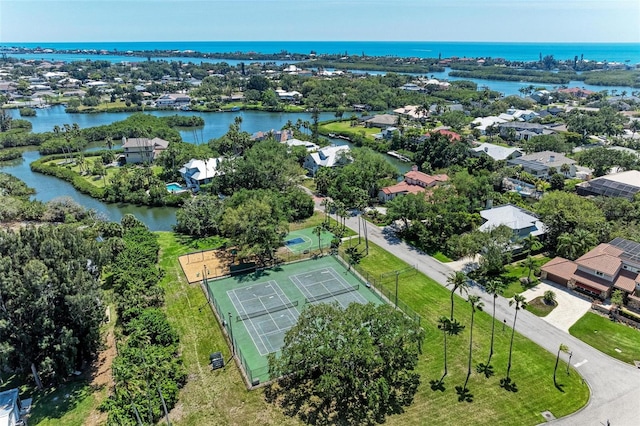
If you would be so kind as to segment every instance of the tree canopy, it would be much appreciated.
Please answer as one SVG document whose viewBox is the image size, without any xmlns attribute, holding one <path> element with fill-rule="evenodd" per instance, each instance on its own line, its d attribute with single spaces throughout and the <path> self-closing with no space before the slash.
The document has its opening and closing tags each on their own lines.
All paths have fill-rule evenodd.
<svg viewBox="0 0 640 426">
<path fill-rule="evenodd" d="M 267 390 L 267 399 L 281 406 L 292 416 L 296 415 L 309 424 L 342 424 L 357 425 L 382 423 L 387 415 L 401 412 L 411 403 L 419 385 L 420 377 L 415 371 L 422 342 L 424 338 L 424 332 L 417 324 L 389 305 L 352 304 L 344 310 L 336 305 L 322 304 L 310 306 L 302 312 L 296 325 L 286 333 L 280 357 L 270 354 L 269 363 L 271 377 L 282 377 Z"/>
</svg>

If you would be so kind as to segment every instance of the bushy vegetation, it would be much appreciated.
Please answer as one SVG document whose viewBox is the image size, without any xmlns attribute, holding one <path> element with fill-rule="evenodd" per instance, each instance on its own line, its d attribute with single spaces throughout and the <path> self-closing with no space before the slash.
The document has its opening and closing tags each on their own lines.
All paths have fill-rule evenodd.
<svg viewBox="0 0 640 426">
<path fill-rule="evenodd" d="M 76 226 L 48 226 L 23 228 L 18 232 L 0 231 L 0 343 L 1 351 L 0 364 L 3 370 L 13 371 L 25 375 L 34 369 L 45 384 L 62 382 L 74 371 L 81 368 L 84 362 L 90 361 L 100 342 L 100 326 L 104 318 L 104 310 L 99 282 L 99 278 L 105 259 L 98 244 L 91 235 L 85 236 Z"/>
<path fill-rule="evenodd" d="M 186 383 L 186 372 L 178 352 L 179 339 L 174 329 L 168 322 L 166 315 L 161 309 L 164 301 L 163 292 L 158 283 L 162 275 L 157 266 L 159 246 L 157 239 L 145 226 L 129 214 L 122 219 L 122 238 L 113 237 L 108 241 L 115 259 L 109 271 L 109 281 L 113 286 L 116 297 L 117 312 L 123 335 L 118 343 L 119 353 L 113 364 L 114 392 L 101 408 L 109 413 L 108 424 L 119 425 L 138 425 L 137 417 L 147 423 L 156 423 L 163 415 L 163 399 L 169 411 L 177 403 L 179 389 Z"/>
</svg>

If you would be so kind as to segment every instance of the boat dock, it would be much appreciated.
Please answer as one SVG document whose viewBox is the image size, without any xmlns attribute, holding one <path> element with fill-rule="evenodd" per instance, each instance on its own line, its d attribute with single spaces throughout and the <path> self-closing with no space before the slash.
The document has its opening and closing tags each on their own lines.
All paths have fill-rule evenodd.
<svg viewBox="0 0 640 426">
<path fill-rule="evenodd" d="M 401 161 L 406 162 L 411 162 L 411 159 L 408 158 L 400 154 L 395 151 L 388 151 L 387 154 Z"/>
</svg>

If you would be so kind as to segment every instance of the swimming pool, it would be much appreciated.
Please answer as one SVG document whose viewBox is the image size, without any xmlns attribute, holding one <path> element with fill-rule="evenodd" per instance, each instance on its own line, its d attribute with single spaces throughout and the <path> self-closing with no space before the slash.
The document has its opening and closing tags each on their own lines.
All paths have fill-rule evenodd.
<svg viewBox="0 0 640 426">
<path fill-rule="evenodd" d="M 176 193 L 178 192 L 182 192 L 186 190 L 187 189 L 183 187 L 179 184 L 175 182 L 171 183 L 166 184 L 167 191 Z"/>
</svg>

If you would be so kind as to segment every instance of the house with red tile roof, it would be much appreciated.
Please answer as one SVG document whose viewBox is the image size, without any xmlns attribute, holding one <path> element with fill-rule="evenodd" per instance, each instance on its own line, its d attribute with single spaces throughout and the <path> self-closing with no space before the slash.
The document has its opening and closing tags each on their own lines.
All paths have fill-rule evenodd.
<svg viewBox="0 0 640 426">
<path fill-rule="evenodd" d="M 456 142 L 461 140 L 461 135 L 453 131 L 446 129 L 435 129 L 431 132 L 424 135 L 429 138 L 433 135 L 438 134 L 446 136 L 451 142 Z"/>
<path fill-rule="evenodd" d="M 609 243 L 601 244 L 574 261 L 568 260 L 561 257 L 554 258 L 541 268 L 541 277 L 590 296 L 605 299 L 609 297 L 614 289 L 619 289 L 626 295 L 629 307 L 640 309 L 640 244 L 635 242 L 620 238 L 616 238 Z"/>
<path fill-rule="evenodd" d="M 404 175 L 404 180 L 394 185 L 382 188 L 379 193 L 379 198 L 381 202 L 389 201 L 400 195 L 426 193 L 428 189 L 434 187 L 440 183 L 448 181 L 448 176 L 444 174 L 432 176 L 417 170 L 417 166 L 413 165 L 411 170 Z"/>
</svg>

